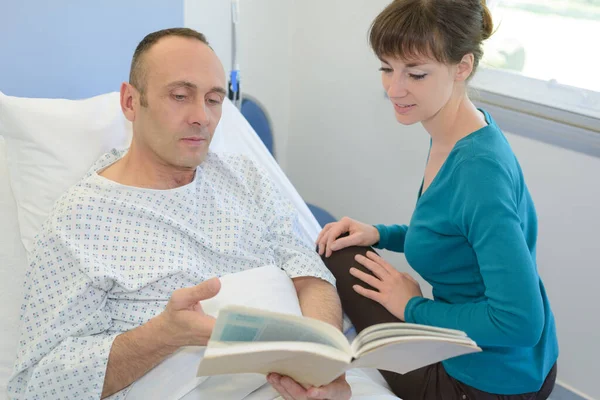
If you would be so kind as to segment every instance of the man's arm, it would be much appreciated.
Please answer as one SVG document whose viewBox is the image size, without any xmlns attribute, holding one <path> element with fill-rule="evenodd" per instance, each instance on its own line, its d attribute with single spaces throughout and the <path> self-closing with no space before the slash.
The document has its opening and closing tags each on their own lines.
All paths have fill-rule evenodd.
<svg viewBox="0 0 600 400">
<path fill-rule="evenodd" d="M 268 227 L 270 234 L 268 240 L 273 241 L 276 264 L 284 270 L 292 279 L 296 290 L 303 315 L 324 321 L 342 330 L 342 314 L 341 303 L 334 285 L 335 279 L 310 244 L 302 240 L 297 211 L 283 196 L 265 171 L 250 163 L 245 170 L 245 180 L 253 190 L 256 202 L 263 214 L 262 218 Z M 275 389 L 287 399 L 322 398 L 345 400 L 351 398 L 351 389 L 343 374 L 328 385 L 307 390 L 288 377 L 282 377 L 278 374 L 268 374 L 268 380 Z"/>
<path fill-rule="evenodd" d="M 297 277 L 292 279 L 296 289 L 301 309 L 304 316 L 314 318 L 329 323 L 342 331 L 342 312 L 341 303 L 335 287 L 328 282 L 318 278 L 312 277 Z"/>
<path fill-rule="evenodd" d="M 271 243 L 274 251 L 274 263 L 285 271 L 291 278 L 308 277 L 320 278 L 334 285 L 336 280 L 333 275 L 324 264 L 319 255 L 314 248 L 312 240 L 305 237 L 300 223 L 298 210 L 294 206 L 281 192 L 278 186 L 270 177 L 269 173 L 261 166 L 244 157 L 240 170 L 240 177 L 247 186 L 255 201 L 258 218 L 264 222 L 268 229 L 268 234 L 262 238 Z"/>
<path fill-rule="evenodd" d="M 342 331 L 342 313 L 341 304 L 336 289 L 329 283 L 316 277 L 298 277 L 292 279 L 296 289 L 303 315 L 330 323 Z M 275 373 L 267 374 L 267 381 L 286 399 L 304 399 L 308 398 L 321 399 L 330 399 L 349 400 L 353 394 L 351 388 L 346 380 L 345 373 L 327 385 L 318 388 L 314 387 L 305 388 L 291 378 Z"/>
<path fill-rule="evenodd" d="M 206 345 L 215 323 L 214 318 L 204 314 L 199 302 L 215 296 L 220 289 L 220 282 L 215 278 L 193 287 L 176 290 L 172 295 L 163 313 L 151 319 L 146 324 L 115 337 L 109 356 L 102 394 L 103 399 L 121 390 L 137 380 L 182 346 L 197 345 Z"/>
<path fill-rule="evenodd" d="M 155 317 L 143 325 L 116 337 L 110 350 L 102 394 L 102 398 L 107 398 L 133 383 L 161 362 L 168 356 L 178 349 L 173 346 L 169 346 L 163 339 L 159 321 Z"/>
<path fill-rule="evenodd" d="M 107 291 L 110 281 L 99 279 L 93 284 L 91 278 L 78 268 L 78 259 L 72 257 L 66 245 L 56 236 L 41 237 L 41 244 L 34 249 L 32 265 L 26 283 L 26 294 L 21 316 L 22 326 L 14 372 L 8 384 L 8 390 L 10 398 L 28 398 L 37 397 L 46 399 L 75 398 L 101 398 L 117 392 L 144 374 L 177 348 L 187 345 L 201 345 L 207 342 L 214 325 L 214 318 L 204 315 L 198 301 L 214 296 L 221 286 L 216 278 L 196 286 L 175 291 L 164 312 L 136 330 L 119 335 L 109 331 L 112 324 L 111 316 L 106 307 Z"/>
</svg>

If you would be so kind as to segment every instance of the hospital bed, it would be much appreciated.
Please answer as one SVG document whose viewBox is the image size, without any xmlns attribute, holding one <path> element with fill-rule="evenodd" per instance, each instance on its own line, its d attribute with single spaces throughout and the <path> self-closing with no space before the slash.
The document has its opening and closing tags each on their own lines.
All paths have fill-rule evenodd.
<svg viewBox="0 0 600 400">
<path fill-rule="evenodd" d="M 131 125 L 122 115 L 119 103 L 119 93 L 114 92 L 82 100 L 17 98 L 0 94 L 0 327 L 0 399 L 6 397 L 6 386 L 14 362 L 19 332 L 19 311 L 23 294 L 23 282 L 27 264 L 27 251 L 31 250 L 35 234 L 48 214 L 55 200 L 70 186 L 77 182 L 100 155 L 114 147 L 127 148 L 131 138 Z M 243 153 L 262 165 L 299 211 L 301 234 L 309 243 L 313 243 L 321 228 L 316 219 L 254 130 L 230 100 L 225 101 L 222 118 L 217 128 L 210 151 Z M 347 375 L 357 399 L 395 399 L 377 370 L 362 370 Z"/>
</svg>

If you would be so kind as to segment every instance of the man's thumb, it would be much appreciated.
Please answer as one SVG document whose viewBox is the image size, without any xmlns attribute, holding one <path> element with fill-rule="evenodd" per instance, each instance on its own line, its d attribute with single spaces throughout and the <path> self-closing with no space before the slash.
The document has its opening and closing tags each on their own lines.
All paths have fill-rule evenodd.
<svg viewBox="0 0 600 400">
<path fill-rule="evenodd" d="M 198 302 L 204 300 L 214 297 L 220 290 L 221 286 L 220 280 L 215 277 L 201 283 L 195 286 L 185 289 L 185 302 L 190 305 Z"/>
</svg>

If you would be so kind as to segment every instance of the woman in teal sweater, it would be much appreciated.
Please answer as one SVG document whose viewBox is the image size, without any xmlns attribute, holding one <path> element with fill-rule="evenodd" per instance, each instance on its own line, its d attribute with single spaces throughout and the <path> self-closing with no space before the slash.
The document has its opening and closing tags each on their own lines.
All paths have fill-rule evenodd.
<svg viewBox="0 0 600 400">
<path fill-rule="evenodd" d="M 488 112 L 475 107 L 467 95 L 467 83 L 482 56 L 482 42 L 492 34 L 492 21 L 487 7 L 478 0 L 395 0 L 375 19 L 370 31 L 370 44 L 381 61 L 382 81 L 399 122 L 405 125 L 421 123 L 431 138 L 430 150 L 414 213 L 409 225 L 369 225 L 347 218 L 325 226 L 317 241 L 318 250 L 336 277 L 344 308 L 360 331 L 369 324 L 393 319 L 465 331 L 482 348 L 482 352 L 454 358 L 405 375 L 383 373 L 394 392 L 403 399 L 546 399 L 554 387 L 558 349 L 554 317 L 536 265 L 537 216 L 519 164 L 504 135 Z M 334 257 L 357 246 L 370 246 L 404 253 L 410 266 L 433 286 L 433 300 L 424 298 L 417 282 L 407 274 L 399 272 L 373 251 L 357 254 L 353 264 Z M 379 318 L 372 310 L 372 301 L 379 302 L 392 317 Z"/>
</svg>

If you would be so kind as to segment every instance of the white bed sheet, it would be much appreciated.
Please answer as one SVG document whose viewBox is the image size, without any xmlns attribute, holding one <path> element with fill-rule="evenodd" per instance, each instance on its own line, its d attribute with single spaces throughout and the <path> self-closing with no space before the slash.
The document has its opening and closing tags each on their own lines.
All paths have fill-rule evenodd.
<svg viewBox="0 0 600 400">
<path fill-rule="evenodd" d="M 19 312 L 21 301 L 23 297 L 23 282 L 25 273 L 26 259 L 25 251 L 20 238 L 15 201 L 8 180 L 4 140 L 0 136 L 0 322 L 0 398 L 5 398 L 8 378 L 12 372 L 12 368 L 16 355 L 16 348 L 18 340 Z"/>
</svg>

